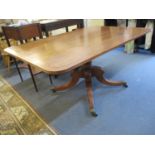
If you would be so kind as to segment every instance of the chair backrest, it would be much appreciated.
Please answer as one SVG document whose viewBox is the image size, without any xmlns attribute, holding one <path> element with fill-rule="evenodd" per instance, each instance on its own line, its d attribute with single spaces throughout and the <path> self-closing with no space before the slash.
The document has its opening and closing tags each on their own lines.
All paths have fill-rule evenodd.
<svg viewBox="0 0 155 155">
<path fill-rule="evenodd" d="M 2 28 L 5 38 L 7 42 L 8 46 L 11 46 L 10 39 L 13 39 L 17 41 L 20 41 L 21 44 L 25 43 L 28 40 L 33 38 L 35 40 L 38 38 L 43 38 L 40 24 L 38 23 L 32 23 L 34 24 L 29 24 L 18 26 L 3 26 Z"/>
<path fill-rule="evenodd" d="M 48 20 L 42 21 L 40 22 L 42 31 L 45 32 L 46 37 L 50 36 L 49 35 L 49 32 L 53 32 L 53 31 L 55 32 L 51 34 L 54 35 L 52 34 L 57 35 L 59 35 L 57 34 L 68 32 L 70 30 L 70 26 L 76 26 L 76 28 L 71 29 L 74 30 L 77 28 L 83 28 L 84 26 L 84 24 L 83 19 L 62 19 L 64 20 L 60 19 L 62 20 L 51 21 L 53 20 Z"/>
</svg>

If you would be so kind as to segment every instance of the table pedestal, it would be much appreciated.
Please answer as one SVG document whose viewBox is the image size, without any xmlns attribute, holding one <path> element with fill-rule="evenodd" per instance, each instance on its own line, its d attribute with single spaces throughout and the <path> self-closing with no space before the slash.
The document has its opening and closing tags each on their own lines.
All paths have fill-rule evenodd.
<svg viewBox="0 0 155 155">
<path fill-rule="evenodd" d="M 93 76 L 96 77 L 97 80 L 103 84 L 113 86 L 121 86 L 128 87 L 127 83 L 122 81 L 116 82 L 105 79 L 104 75 L 103 77 L 104 72 L 101 67 L 95 66 L 91 66 L 91 62 L 90 62 L 74 70 L 71 75 L 71 80 L 63 85 L 51 88 L 52 91 L 53 89 L 53 92 L 60 91 L 62 91 L 70 88 L 76 85 L 80 78 L 84 78 L 85 79 L 85 83 L 87 91 L 88 98 L 89 104 L 89 108 L 90 112 L 93 116 L 97 116 L 97 115 L 94 109 L 93 88 L 92 90 L 92 78 Z"/>
</svg>

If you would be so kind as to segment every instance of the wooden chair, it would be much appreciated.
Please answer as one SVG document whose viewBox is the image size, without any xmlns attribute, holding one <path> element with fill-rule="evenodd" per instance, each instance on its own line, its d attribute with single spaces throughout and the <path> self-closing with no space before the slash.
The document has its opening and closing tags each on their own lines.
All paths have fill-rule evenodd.
<svg viewBox="0 0 155 155">
<path fill-rule="evenodd" d="M 26 43 L 28 40 L 33 38 L 35 40 L 38 38 L 43 38 L 41 28 L 39 23 L 32 23 L 34 24 L 30 24 L 19 26 L 3 26 L 2 29 L 7 42 L 8 46 L 11 46 L 10 39 L 13 39 L 17 41 L 20 41 L 21 44 Z"/>
<path fill-rule="evenodd" d="M 8 45 L 4 36 L 3 33 L 2 33 L 0 37 L 0 54 L 2 58 L 3 62 L 3 64 L 8 68 L 8 72 L 10 70 L 10 66 L 11 62 L 10 56 L 7 56 L 9 55 L 5 53 L 4 50 L 4 49 L 8 47 Z M 17 45 L 17 42 L 14 40 L 10 40 L 11 44 L 13 45 Z"/>
<path fill-rule="evenodd" d="M 70 26 L 75 26 L 76 24 L 77 28 L 83 28 L 84 26 L 83 19 L 62 19 L 64 20 L 59 20 L 53 21 L 47 20 L 40 22 L 42 31 L 45 33 L 46 37 L 50 36 L 49 35 L 49 32 L 57 30 L 56 31 L 58 32 L 55 32 L 55 35 L 60 34 L 62 31 L 62 33 L 69 32 L 70 28 Z M 53 35 L 53 33 L 50 34 Z"/>
<path fill-rule="evenodd" d="M 31 24 L 24 25 L 18 26 L 3 26 L 2 28 L 6 41 L 9 47 L 10 45 L 11 47 L 11 41 L 12 39 L 17 41 L 21 44 L 23 44 L 33 40 L 34 41 L 38 39 L 42 39 L 43 38 L 41 28 L 39 23 L 33 23 Z M 38 90 L 38 89 L 36 85 L 35 79 L 34 79 L 33 75 L 38 73 L 38 70 L 37 70 L 31 66 L 26 64 L 27 65 L 22 65 L 23 68 L 27 67 L 29 69 L 35 88 L 37 92 Z M 21 79 L 22 82 L 23 80 L 23 79 L 20 72 L 18 65 L 18 64 L 15 58 L 13 58 L 17 69 Z M 50 75 L 49 74 L 50 81 L 52 84 L 52 80 Z M 11 60 L 9 59 L 8 59 L 9 61 Z"/>
<path fill-rule="evenodd" d="M 32 23 L 34 24 L 30 24 L 19 26 L 3 26 L 2 28 L 6 41 L 7 45 L 9 46 L 13 45 L 17 45 L 19 41 L 20 45 L 21 44 L 29 42 L 27 41 L 29 40 L 33 40 L 31 39 L 36 40 L 38 38 L 43 38 L 40 26 L 40 24 L 36 23 Z M 4 59 L 8 60 L 7 66 L 9 70 L 10 66 L 11 60 L 10 56 L 6 55 L 5 57 L 8 57 Z"/>
</svg>

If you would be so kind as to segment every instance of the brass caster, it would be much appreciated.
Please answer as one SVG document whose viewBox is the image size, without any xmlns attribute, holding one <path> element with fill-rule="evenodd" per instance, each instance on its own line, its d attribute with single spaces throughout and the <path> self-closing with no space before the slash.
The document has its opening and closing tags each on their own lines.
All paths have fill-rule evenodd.
<svg viewBox="0 0 155 155">
<path fill-rule="evenodd" d="M 97 117 L 99 115 L 93 110 L 95 109 L 91 109 L 90 112 L 92 116 Z"/>
<path fill-rule="evenodd" d="M 56 90 L 53 88 L 51 88 L 51 91 L 54 93 L 56 93 Z"/>
<path fill-rule="evenodd" d="M 123 87 L 127 88 L 128 86 L 126 82 L 125 84 L 124 82 Z"/>
</svg>

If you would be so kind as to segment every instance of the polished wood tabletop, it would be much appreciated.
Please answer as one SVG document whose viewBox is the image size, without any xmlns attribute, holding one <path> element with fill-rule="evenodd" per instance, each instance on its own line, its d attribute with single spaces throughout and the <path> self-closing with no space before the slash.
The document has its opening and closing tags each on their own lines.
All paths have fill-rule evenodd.
<svg viewBox="0 0 155 155">
<path fill-rule="evenodd" d="M 74 31 L 62 34 L 57 36 L 53 36 L 33 42 L 18 46 L 13 46 L 5 49 L 5 52 L 29 64 L 37 67 L 43 71 L 49 74 L 58 74 L 66 72 L 76 68 L 80 66 L 109 51 L 127 42 L 135 39 L 146 34 L 150 30 L 143 28 L 132 28 L 112 27 L 93 27 L 87 28 L 78 29 Z"/>
</svg>

